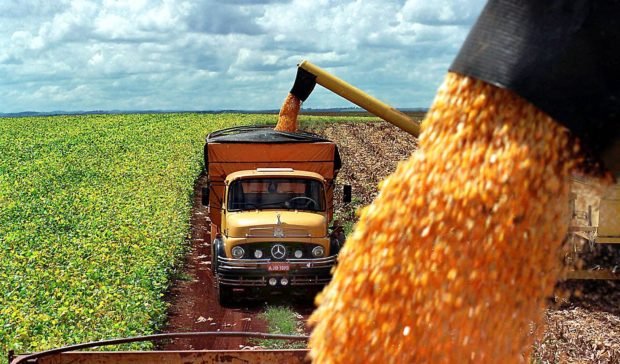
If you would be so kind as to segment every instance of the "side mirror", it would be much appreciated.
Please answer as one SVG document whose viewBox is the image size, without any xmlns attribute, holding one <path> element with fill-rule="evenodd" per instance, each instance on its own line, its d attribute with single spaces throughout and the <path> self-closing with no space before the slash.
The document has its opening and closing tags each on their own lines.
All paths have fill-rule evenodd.
<svg viewBox="0 0 620 364">
<path fill-rule="evenodd" d="M 209 204 L 210 190 L 209 186 L 205 186 L 207 187 L 202 187 L 202 205 L 204 206 L 208 206 Z"/>
<path fill-rule="evenodd" d="M 343 188 L 343 202 L 346 203 L 350 203 L 352 200 L 352 186 L 350 185 L 344 185 Z"/>
</svg>

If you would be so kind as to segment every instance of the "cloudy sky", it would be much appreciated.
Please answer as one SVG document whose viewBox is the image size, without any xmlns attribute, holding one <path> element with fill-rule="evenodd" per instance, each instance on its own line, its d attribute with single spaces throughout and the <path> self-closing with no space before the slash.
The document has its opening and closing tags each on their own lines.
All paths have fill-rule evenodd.
<svg viewBox="0 0 620 364">
<path fill-rule="evenodd" d="M 277 109 L 293 83 L 298 61 L 307 59 L 377 97 L 397 107 L 427 107 L 452 60 L 484 4 L 484 0 L 361 0 L 357 1 L 321 0 L 168 0 L 96 0 L 0 0 L 0 112 L 103 110 L 168 110 Z M 318 86 L 303 106 L 312 108 L 353 106 Z"/>
</svg>

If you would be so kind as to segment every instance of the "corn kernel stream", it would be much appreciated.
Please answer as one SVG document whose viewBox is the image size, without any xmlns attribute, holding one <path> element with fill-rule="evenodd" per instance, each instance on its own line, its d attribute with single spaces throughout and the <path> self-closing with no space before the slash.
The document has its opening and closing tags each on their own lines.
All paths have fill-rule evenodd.
<svg viewBox="0 0 620 364">
<path fill-rule="evenodd" d="M 545 114 L 513 93 L 471 78 L 448 73 L 423 124 L 419 149 L 380 184 L 380 193 L 372 204 L 361 211 L 359 221 L 340 253 L 339 262 L 331 282 L 317 299 L 319 306 L 309 320 L 315 326 L 310 340 L 311 356 L 315 363 L 464 363 L 528 363 L 532 340 L 531 325 L 541 323 L 545 299 L 552 294 L 561 266 L 558 252 L 568 224 L 568 176 L 575 163 L 578 147 L 573 145 L 566 130 Z"/>
<path fill-rule="evenodd" d="M 295 132 L 298 128 L 298 122 L 297 118 L 301 105 L 301 101 L 294 95 L 289 93 L 284 102 L 280 110 L 277 126 L 274 129 L 277 131 Z"/>
</svg>

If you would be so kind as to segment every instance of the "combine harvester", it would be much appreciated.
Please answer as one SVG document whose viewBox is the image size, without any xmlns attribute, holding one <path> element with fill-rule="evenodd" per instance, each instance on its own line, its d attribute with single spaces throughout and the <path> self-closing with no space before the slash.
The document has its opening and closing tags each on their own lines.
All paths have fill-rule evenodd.
<svg viewBox="0 0 620 364">
<path fill-rule="evenodd" d="M 318 288 L 328 283 L 341 241 L 327 233 L 328 222 L 332 219 L 334 181 L 341 164 L 336 144 L 311 134 L 280 132 L 262 127 L 242 127 L 222 130 L 209 135 L 205 148 L 205 160 L 209 175 L 209 184 L 203 191 L 203 204 L 208 204 L 212 239 L 212 261 L 214 282 L 218 288 L 220 303 L 227 304 L 233 299 L 233 290 L 281 291 L 295 287 Z M 237 332 L 197 332 L 163 334 L 82 344 L 31 354 L 15 356 L 11 353 L 9 358 L 10 364 L 31 363 L 51 364 L 72 363 L 221 363 L 299 363 L 308 362 L 307 350 L 194 350 L 186 351 L 82 352 L 78 350 L 137 342 L 165 340 L 180 338 L 218 336 L 264 338 L 305 341 L 309 337 Z M 589 182 L 575 177 L 573 184 L 572 205 L 573 217 L 567 240 L 571 252 L 565 258 L 570 267 L 565 278 L 614 279 L 620 277 L 618 250 L 620 246 L 620 185 L 616 185 L 601 199 L 591 197 Z M 420 131 L 420 125 L 403 113 L 380 101 L 307 61 L 299 63 L 297 77 L 291 93 L 304 102 L 317 83 L 416 137 Z M 613 250 L 612 260 L 599 270 L 580 264 L 583 251 Z M 350 186 L 344 190 L 347 202 L 350 198 Z"/>
</svg>

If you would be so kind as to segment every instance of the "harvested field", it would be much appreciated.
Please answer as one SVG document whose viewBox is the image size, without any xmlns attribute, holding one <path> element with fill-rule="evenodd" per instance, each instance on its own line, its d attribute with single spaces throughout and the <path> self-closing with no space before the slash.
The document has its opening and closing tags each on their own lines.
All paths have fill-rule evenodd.
<svg viewBox="0 0 620 364">
<path fill-rule="evenodd" d="M 417 147 L 417 139 L 399 129 L 385 122 L 379 123 L 353 123 L 331 124 L 315 124 L 307 130 L 321 135 L 337 143 L 343 160 L 343 168 L 338 177 L 338 184 L 351 184 L 353 189 L 353 198 L 363 205 L 369 204 L 377 194 L 377 185 L 381 180 L 395 169 L 398 162 L 408 157 Z M 337 198 L 337 205 L 342 200 Z"/>
<path fill-rule="evenodd" d="M 620 363 L 620 286 L 617 282 L 609 281 L 590 281 L 588 282 L 569 282 L 562 284 L 561 288 L 570 290 L 574 293 L 570 299 L 558 303 L 556 307 L 549 308 L 546 313 L 546 319 L 547 327 L 542 337 L 535 346 L 536 363 Z"/>
</svg>

